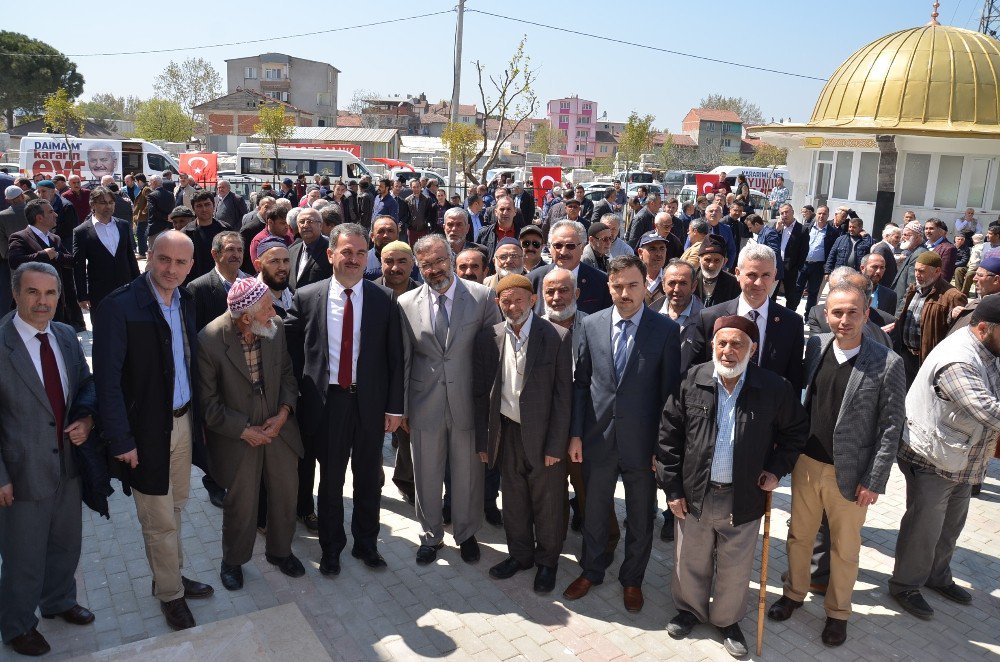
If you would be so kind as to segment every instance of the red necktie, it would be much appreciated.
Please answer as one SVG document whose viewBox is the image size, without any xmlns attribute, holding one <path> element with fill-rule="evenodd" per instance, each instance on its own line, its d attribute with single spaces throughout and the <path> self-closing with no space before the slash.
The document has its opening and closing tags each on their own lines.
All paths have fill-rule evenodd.
<svg viewBox="0 0 1000 662">
<path fill-rule="evenodd" d="M 345 289 L 346 298 L 344 309 L 338 376 L 338 385 L 343 389 L 349 389 L 352 383 L 353 335 L 353 316 L 352 289 Z"/>
<path fill-rule="evenodd" d="M 49 341 L 48 333 L 37 333 L 36 338 L 41 342 L 40 353 L 44 385 L 47 396 L 55 418 L 57 442 L 60 452 L 63 446 L 63 431 L 65 412 L 65 399 L 57 362 Z"/>
</svg>

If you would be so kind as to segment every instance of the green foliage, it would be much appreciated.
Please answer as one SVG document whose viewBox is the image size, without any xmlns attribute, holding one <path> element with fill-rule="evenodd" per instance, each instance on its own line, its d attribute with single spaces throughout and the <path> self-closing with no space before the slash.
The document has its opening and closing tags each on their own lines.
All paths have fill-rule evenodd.
<svg viewBox="0 0 1000 662">
<path fill-rule="evenodd" d="M 623 169 L 629 169 L 639 162 L 642 154 L 650 152 L 655 132 L 652 126 L 655 116 L 651 115 L 639 116 L 637 112 L 632 111 L 624 128 L 618 140 L 618 160 Z"/>
<path fill-rule="evenodd" d="M 81 110 L 85 113 L 86 117 L 97 121 L 106 120 L 123 120 L 134 121 L 136 113 L 141 101 L 138 97 L 130 95 L 126 96 L 118 96 L 107 92 L 95 94 L 89 101 L 80 103 Z"/>
<path fill-rule="evenodd" d="M 138 104 L 138 108 L 135 114 L 135 127 L 134 136 L 150 141 L 157 140 L 163 140 L 171 142 L 186 142 L 190 140 L 195 130 L 195 123 L 177 102 L 160 98 L 154 98 Z"/>
<path fill-rule="evenodd" d="M 86 119 L 84 114 L 77 105 L 73 102 L 65 89 L 60 89 L 46 97 L 43 104 L 45 127 L 49 132 L 63 135 L 68 145 L 69 141 L 68 135 L 74 133 L 81 133 Z"/>
<path fill-rule="evenodd" d="M 552 127 L 549 121 L 536 126 L 533 138 L 527 151 L 537 152 L 543 154 L 558 154 L 565 149 L 566 143 L 566 139 L 560 130 Z"/>
<path fill-rule="evenodd" d="M 64 91 L 69 100 L 75 99 L 83 90 L 84 80 L 82 75 L 77 72 L 76 65 L 57 50 L 45 43 L 16 32 L 0 31 L 0 52 L 20 55 L 5 55 L 3 64 L 0 68 L 0 110 L 4 113 L 7 128 L 13 127 L 15 113 L 34 115 L 41 114 L 46 97 L 59 90 Z"/>
<path fill-rule="evenodd" d="M 263 158 L 270 158 L 273 166 L 274 183 L 276 184 L 280 174 L 279 169 L 278 148 L 280 143 L 289 140 L 293 133 L 293 119 L 286 116 L 284 106 L 278 103 L 261 105 L 258 110 L 258 122 L 254 126 L 254 132 L 261 135 L 263 139 L 261 143 L 260 152 Z"/>
<path fill-rule="evenodd" d="M 193 107 L 217 97 L 221 95 L 222 85 L 221 76 L 207 60 L 200 58 L 188 58 L 179 64 L 172 61 L 166 67 L 154 80 L 154 89 L 159 97 L 175 102 L 193 118 L 194 114 Z"/>
<path fill-rule="evenodd" d="M 479 127 L 468 123 L 458 122 L 456 123 L 448 123 L 442 132 L 441 137 L 442 141 L 448 148 L 451 157 L 459 161 L 464 157 L 475 152 L 479 148 L 482 141 L 481 131 Z"/>
</svg>

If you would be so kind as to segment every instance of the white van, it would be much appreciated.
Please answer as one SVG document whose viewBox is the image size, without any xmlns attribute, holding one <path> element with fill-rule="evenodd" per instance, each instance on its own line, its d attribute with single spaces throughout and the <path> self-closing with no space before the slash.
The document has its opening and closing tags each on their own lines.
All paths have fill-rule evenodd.
<svg viewBox="0 0 1000 662">
<path fill-rule="evenodd" d="M 65 176 L 78 175 L 85 181 L 99 181 L 105 175 L 113 175 L 116 181 L 121 182 L 124 175 L 143 173 L 148 177 L 170 171 L 177 175 L 180 169 L 174 158 L 155 144 L 142 140 L 82 139 L 69 136 L 69 146 L 64 135 L 41 133 L 30 133 L 21 140 L 19 150 L 19 167 L 24 176 L 32 177 L 39 172 L 49 177 L 60 173 Z"/>
<path fill-rule="evenodd" d="M 335 180 L 359 180 L 366 175 L 375 178 L 359 159 L 348 151 L 331 148 L 318 144 L 314 147 L 278 147 L 278 180 L 286 178 L 294 179 L 300 174 L 311 176 L 317 174 Z M 243 143 L 237 149 L 236 170 L 238 174 L 271 177 L 275 176 L 272 155 L 274 149 L 269 145 L 257 143 Z"/>
</svg>

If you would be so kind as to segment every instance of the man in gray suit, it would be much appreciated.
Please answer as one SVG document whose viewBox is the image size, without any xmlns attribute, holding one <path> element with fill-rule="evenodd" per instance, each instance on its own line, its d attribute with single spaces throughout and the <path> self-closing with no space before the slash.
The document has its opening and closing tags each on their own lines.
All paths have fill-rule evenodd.
<svg viewBox="0 0 1000 662">
<path fill-rule="evenodd" d="M 566 464 L 572 385 L 572 338 L 569 332 L 542 319 L 532 311 L 536 299 L 531 282 L 524 275 L 512 274 L 501 279 L 497 286 L 499 304 L 506 321 L 481 331 L 477 340 L 475 377 L 477 405 L 477 451 L 491 467 L 500 461 L 505 531 L 509 557 L 489 570 L 495 579 L 508 579 L 518 572 L 538 565 L 533 590 L 543 595 L 555 587 L 556 569 L 565 536 Z"/>
<path fill-rule="evenodd" d="M 85 625 L 94 621 L 94 614 L 78 604 L 74 575 L 81 553 L 81 477 L 70 446 L 84 443 L 91 432 L 96 404 L 95 387 L 83 351 L 71 326 L 51 321 L 60 298 L 60 277 L 51 265 L 29 261 L 12 273 L 12 287 L 17 309 L 0 320 L 0 338 L 6 351 L 0 352 L 0 373 L 8 377 L 0 381 L 0 637 L 19 654 L 37 656 L 50 651 L 50 646 L 37 630 L 36 608 L 46 618 L 59 617 L 72 624 Z"/>
<path fill-rule="evenodd" d="M 669 395 L 676 392 L 680 377 L 680 345 L 678 324 L 666 316 L 649 311 L 644 302 L 646 273 L 644 264 L 636 255 L 613 258 L 609 264 L 609 287 L 614 306 L 588 316 L 583 324 L 574 379 L 574 399 L 571 425 L 570 459 L 582 463 L 588 499 L 584 519 L 583 573 L 562 593 L 568 601 L 584 597 L 593 585 L 600 584 L 612 559 L 606 548 L 608 537 L 607 509 L 613 504 L 618 475 L 622 476 L 625 487 L 627 528 L 624 559 L 619 574 L 626 610 L 637 613 L 644 606 L 641 586 L 651 550 L 656 489 L 651 466 L 661 413 Z"/>
<path fill-rule="evenodd" d="M 477 333 L 500 322 L 500 313 L 495 301 L 493 290 L 477 283 L 457 278 L 453 271 L 448 242 L 441 235 L 428 235 L 415 242 L 414 252 L 424 283 L 420 288 L 405 293 L 398 298 L 402 319 L 405 368 L 404 429 L 410 433 L 416 494 L 416 514 L 422 530 L 417 558 L 419 565 L 432 563 L 443 544 L 442 490 L 446 463 L 450 462 L 453 530 L 455 540 L 459 543 L 463 560 L 470 563 L 478 561 L 480 554 L 476 534 L 482 523 L 484 468 L 475 448 L 475 424 L 473 398 L 473 352 Z"/>
<path fill-rule="evenodd" d="M 915 283 L 915 269 L 916 261 L 920 254 L 928 250 L 924 244 L 923 226 L 917 221 L 913 221 L 905 225 L 902 231 L 902 238 L 900 246 L 904 251 L 911 251 L 904 261 L 900 263 L 894 279 L 891 284 L 897 296 L 897 308 L 893 313 L 898 317 L 902 311 L 909 286 Z"/>
<path fill-rule="evenodd" d="M 862 529 L 868 509 L 885 490 L 902 432 L 906 386 L 902 359 L 890 349 L 866 337 L 862 330 L 869 311 L 865 292 L 846 281 L 831 288 L 827 299 L 826 316 L 833 333 L 811 336 L 806 351 L 807 376 L 804 403 L 810 416 L 809 439 L 793 470 L 791 521 L 788 537 L 788 566 L 783 595 L 768 610 L 769 619 L 786 621 L 803 602 L 810 589 L 810 558 L 824 511 L 829 523 L 832 547 L 830 574 L 824 605 L 827 617 L 821 639 L 826 646 L 840 646 L 846 639 L 847 621 L 851 613 L 851 598 L 858 571 Z"/>
</svg>

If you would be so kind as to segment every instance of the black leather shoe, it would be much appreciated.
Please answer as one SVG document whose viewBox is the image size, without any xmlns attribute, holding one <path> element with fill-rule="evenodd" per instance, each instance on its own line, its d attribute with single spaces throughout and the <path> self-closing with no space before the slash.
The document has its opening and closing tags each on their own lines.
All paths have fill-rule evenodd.
<svg viewBox="0 0 1000 662">
<path fill-rule="evenodd" d="M 549 593 L 554 589 L 557 573 L 557 568 L 539 565 L 536 571 L 536 575 L 534 580 L 533 587 L 534 592 L 544 595 Z"/>
<path fill-rule="evenodd" d="M 315 513 L 311 513 L 304 516 L 300 516 L 298 519 L 302 522 L 308 531 L 313 532 L 317 532 L 319 528 L 318 519 L 317 515 Z"/>
<path fill-rule="evenodd" d="M 934 611 L 926 601 L 919 590 L 908 590 L 892 596 L 896 601 L 904 610 L 917 617 L 924 620 L 929 620 L 933 617 Z"/>
<path fill-rule="evenodd" d="M 301 562 L 292 553 L 285 557 L 276 557 L 268 554 L 264 554 L 267 562 L 278 567 L 281 572 L 287 576 L 294 578 L 302 577 L 306 572 Z"/>
<path fill-rule="evenodd" d="M 519 571 L 528 569 L 532 566 L 524 566 L 512 557 L 508 557 L 490 569 L 488 574 L 495 579 L 503 580 L 508 579 L 513 576 Z"/>
<path fill-rule="evenodd" d="M 570 526 L 571 530 L 578 532 L 582 529 L 583 517 L 582 513 L 578 510 L 578 502 L 577 497 L 574 497 L 569 500 L 571 511 L 571 517 Z"/>
<path fill-rule="evenodd" d="M 668 511 L 664 511 L 663 516 L 664 522 L 661 528 L 660 537 L 662 541 L 671 542 L 675 539 L 674 529 L 675 519 L 672 513 Z"/>
<path fill-rule="evenodd" d="M 480 548 L 475 536 L 472 536 L 460 544 L 461 559 L 467 563 L 477 563 L 480 559 Z"/>
<path fill-rule="evenodd" d="M 399 493 L 403 500 L 410 505 L 415 505 L 415 495 L 404 491 L 400 488 Z"/>
<path fill-rule="evenodd" d="M 821 640 L 827 647 L 835 647 L 839 646 L 845 642 L 847 637 L 846 633 L 848 621 L 827 617 L 825 626 L 821 635 Z"/>
<path fill-rule="evenodd" d="M 784 621 L 790 618 L 792 614 L 795 610 L 803 605 L 803 602 L 795 601 L 785 596 L 783 596 L 772 604 L 767 613 L 768 618 L 775 621 Z"/>
<path fill-rule="evenodd" d="M 43 614 L 43 618 L 50 619 L 60 618 L 68 623 L 76 625 L 88 625 L 94 622 L 95 617 L 92 612 L 78 604 L 67 610 L 60 613 L 48 615 Z"/>
<path fill-rule="evenodd" d="M 184 598 L 180 598 L 175 600 L 167 602 L 161 602 L 160 607 L 163 614 L 169 627 L 175 630 L 180 630 L 192 628 L 196 626 L 192 613 L 188 607 Z"/>
<path fill-rule="evenodd" d="M 427 565 L 434 562 L 436 559 L 438 549 L 439 550 L 444 546 L 444 542 L 440 542 L 435 545 L 420 545 L 416 555 L 416 560 L 419 565 Z"/>
<path fill-rule="evenodd" d="M 747 642 L 738 624 L 735 623 L 728 626 L 718 628 L 723 636 L 723 645 L 726 651 L 734 658 L 742 658 L 748 654 Z"/>
<path fill-rule="evenodd" d="M 319 568 L 322 575 L 331 576 L 339 575 L 341 570 L 339 555 L 331 552 L 324 552 L 321 557 Z"/>
<path fill-rule="evenodd" d="M 223 561 L 221 564 L 220 575 L 220 579 L 224 588 L 229 591 L 234 591 L 242 589 L 244 585 L 244 578 L 241 565 L 229 565 Z"/>
<path fill-rule="evenodd" d="M 962 587 L 953 582 L 949 585 L 940 587 L 934 586 L 927 586 L 944 597 L 956 603 L 966 605 L 972 603 L 972 595 Z"/>
<path fill-rule="evenodd" d="M 698 618 L 691 612 L 684 610 L 679 610 L 677 615 L 668 623 L 667 630 L 668 635 L 674 639 L 682 639 L 688 636 L 693 629 L 699 622 Z"/>
<path fill-rule="evenodd" d="M 214 588 L 210 585 L 195 581 L 182 576 L 182 585 L 184 589 L 184 599 L 202 599 L 211 597 L 214 593 Z M 155 595 L 155 581 L 151 583 L 151 595 Z"/>
<path fill-rule="evenodd" d="M 51 650 L 50 646 L 43 636 L 33 627 L 31 630 L 10 640 L 8 644 L 16 653 L 26 656 L 41 656 L 47 654 Z"/>
<path fill-rule="evenodd" d="M 212 478 L 205 474 L 202 479 L 203 485 L 208 493 L 210 501 L 213 505 L 219 508 L 223 507 L 226 494 L 226 490 L 216 483 Z"/>
<path fill-rule="evenodd" d="M 367 567 L 375 569 L 387 567 L 387 563 L 377 550 L 367 550 L 354 548 L 351 553 L 353 557 L 362 560 Z"/>
<path fill-rule="evenodd" d="M 484 509 L 484 514 L 486 522 L 495 527 L 503 527 L 503 519 L 501 511 L 494 505 L 492 507 L 488 506 Z"/>
<path fill-rule="evenodd" d="M 442 511 L 443 525 L 449 525 L 452 523 L 451 508 L 450 506 L 443 506 Z"/>
</svg>

